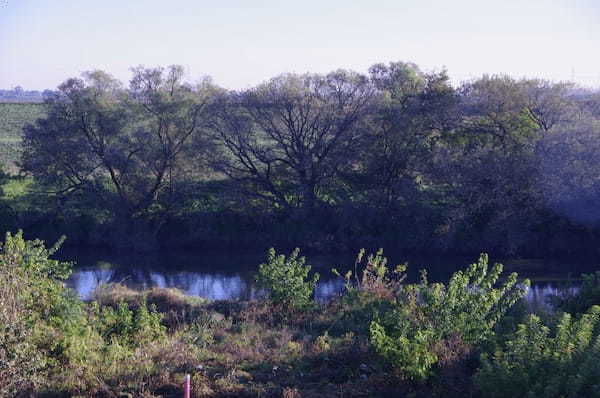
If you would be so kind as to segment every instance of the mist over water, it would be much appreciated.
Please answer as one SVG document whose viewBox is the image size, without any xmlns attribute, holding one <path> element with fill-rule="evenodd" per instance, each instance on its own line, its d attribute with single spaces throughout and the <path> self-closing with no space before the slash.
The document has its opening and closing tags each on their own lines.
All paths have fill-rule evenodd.
<svg viewBox="0 0 600 398">
<path fill-rule="evenodd" d="M 550 134 L 546 134 L 541 140 L 538 151 L 539 174 L 537 180 L 537 186 L 544 201 L 552 210 L 568 219 L 573 223 L 589 226 L 597 225 L 600 221 L 600 181 L 598 177 L 600 173 L 600 123 L 594 120 L 584 119 L 558 128 Z"/>
</svg>

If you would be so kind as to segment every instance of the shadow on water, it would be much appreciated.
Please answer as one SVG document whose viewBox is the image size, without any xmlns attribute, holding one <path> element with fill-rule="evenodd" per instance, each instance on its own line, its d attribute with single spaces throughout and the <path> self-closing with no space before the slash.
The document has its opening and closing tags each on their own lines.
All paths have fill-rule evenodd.
<svg viewBox="0 0 600 398">
<path fill-rule="evenodd" d="M 104 252 L 85 250 L 71 250 L 61 253 L 61 258 L 76 261 L 75 270 L 67 282 L 68 286 L 76 290 L 82 299 L 90 299 L 96 286 L 103 283 L 121 283 L 133 289 L 145 289 L 153 287 L 173 287 L 183 290 L 186 294 L 211 299 L 253 299 L 261 296 L 253 280 L 259 264 L 265 261 L 265 253 L 238 254 L 234 253 L 214 253 L 183 251 L 147 255 Z M 532 260 L 503 261 L 506 271 L 517 271 L 522 278 L 532 278 L 532 286 L 527 295 L 528 304 L 533 307 L 547 307 L 547 296 L 576 290 L 579 282 L 569 276 L 592 271 L 596 268 L 590 264 L 575 264 L 543 262 Z M 308 262 L 321 276 L 315 294 L 317 300 L 325 300 L 343 291 L 343 281 L 331 273 L 331 268 L 337 268 L 342 273 L 354 267 L 354 255 L 311 255 Z M 420 269 L 426 269 L 429 281 L 447 282 L 453 272 L 473 262 L 473 258 L 459 257 L 409 257 L 407 282 L 418 282 Z M 406 257 L 391 255 L 392 260 Z"/>
</svg>

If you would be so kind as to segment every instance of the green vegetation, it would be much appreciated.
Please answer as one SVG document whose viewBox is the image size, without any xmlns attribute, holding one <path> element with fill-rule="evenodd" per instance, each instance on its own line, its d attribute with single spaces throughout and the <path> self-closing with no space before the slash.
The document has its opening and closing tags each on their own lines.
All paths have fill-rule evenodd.
<svg viewBox="0 0 600 398">
<path fill-rule="evenodd" d="M 44 104 L 38 103 L 0 103 L 0 160 L 3 170 L 13 173 L 18 171 L 17 163 L 20 159 L 21 145 L 23 133 L 23 127 L 28 124 L 34 122 L 39 118 L 46 116 L 46 109 Z"/>
<path fill-rule="evenodd" d="M 423 380 L 430 376 L 431 368 L 452 349 L 459 349 L 449 354 L 460 356 L 468 353 L 469 347 L 480 344 L 490 338 L 496 324 L 511 306 L 523 297 L 529 284 L 528 279 L 517 287 L 517 276 L 514 272 L 498 289 L 494 287 L 502 271 L 502 266 L 498 263 L 489 271 L 487 255 L 482 255 L 478 263 L 472 264 L 466 272 L 458 271 L 451 278 L 447 285 L 439 283 L 429 284 L 424 274 L 420 284 L 405 286 L 394 302 L 393 308 L 383 316 L 371 322 L 370 329 L 370 340 L 376 351 L 396 368 L 414 379 Z"/>
<path fill-rule="evenodd" d="M 193 85 L 184 81 L 182 67 L 148 69 L 137 67 L 128 87 L 101 70 L 64 82 L 56 92 L 45 93 L 45 104 L 0 104 L 0 157 L 5 173 L 1 173 L 0 226 L 7 231 L 22 227 L 33 236 L 55 240 L 65 232 L 73 244 L 148 250 L 169 247 L 221 248 L 294 247 L 297 242 L 312 251 L 347 250 L 351 247 L 388 245 L 403 250 L 478 254 L 484 247 L 496 253 L 542 256 L 565 254 L 599 255 L 600 95 L 568 84 L 488 75 L 453 88 L 445 72 L 425 73 L 411 63 L 374 64 L 366 75 L 342 70 L 326 74 L 286 74 L 242 91 L 228 91 L 205 80 Z M 430 283 L 424 271 L 420 283 L 405 284 L 405 264 L 390 270 L 382 250 L 370 256 L 360 251 L 353 271 L 344 274 L 345 293 L 325 304 L 312 300 L 318 278 L 296 248 L 288 257 L 270 250 L 256 277 L 268 299 L 248 302 L 214 301 L 188 297 L 173 288 L 135 292 L 119 284 L 98 287 L 91 302 L 83 302 L 63 286 L 72 265 L 49 259 L 55 250 L 8 233 L 0 254 L 0 396 L 179 396 L 182 375 L 192 373 L 195 396 L 330 397 L 338 396 L 483 397 L 545 396 L 552 397 L 598 396 L 600 274 L 586 275 L 580 292 L 555 298 L 552 313 L 526 314 L 519 302 L 529 284 L 513 274 L 503 278 L 501 265 L 489 266 L 486 254 L 466 270 L 455 272 L 447 283 Z"/>
<path fill-rule="evenodd" d="M 506 343 L 504 348 L 494 353 L 491 357 L 484 353 L 482 359 L 482 365 L 475 378 L 477 386 L 485 397 L 497 398 L 504 397 L 600 397 L 600 368 L 598 364 L 600 357 L 600 306 L 594 306 L 576 320 L 566 312 L 557 322 L 547 326 L 542 323 L 539 317 L 531 314 L 524 324 L 520 324 L 515 334 Z"/>
<path fill-rule="evenodd" d="M 271 248 L 268 252 L 267 259 L 267 263 L 261 264 L 257 276 L 258 285 L 268 291 L 271 302 L 275 305 L 281 305 L 285 308 L 292 309 L 299 309 L 305 307 L 311 303 L 311 299 L 316 285 L 319 279 L 319 274 L 315 273 L 310 280 L 307 278 L 312 266 L 305 265 L 305 257 L 299 257 L 300 250 L 297 248 L 287 257 L 284 255 L 276 255 L 275 249 Z"/>
<path fill-rule="evenodd" d="M 600 148 L 600 95 L 568 84 L 488 75 L 453 88 L 445 71 L 425 73 L 412 63 L 374 64 L 365 75 L 341 69 L 327 74 L 286 74 L 240 92 L 223 89 L 206 80 L 193 84 L 183 81 L 183 67 L 136 68 L 127 87 L 102 70 L 64 81 L 55 92 L 44 92 L 45 104 L 0 104 L 0 186 L 0 227 L 7 231 L 22 228 L 30 235 L 53 241 L 66 232 L 70 243 L 142 250 L 189 247 L 219 249 L 294 248 L 298 241 L 311 251 L 343 251 L 360 246 L 392 246 L 401 250 L 475 254 L 485 248 L 497 254 L 536 256 L 600 254 L 599 168 Z M 447 283 L 430 283 L 424 271 L 420 283 L 405 284 L 406 264 L 390 270 L 382 250 L 370 256 L 360 251 L 353 271 L 344 274 L 345 293 L 324 304 L 312 300 L 318 278 L 296 248 L 288 257 L 270 250 L 256 277 L 268 299 L 248 302 L 214 301 L 188 297 L 173 288 L 136 292 L 118 284 L 99 287 L 90 302 L 83 302 L 63 286 L 72 266 L 49 258 L 54 253 L 37 240 L 27 242 L 20 233 L 7 236 L 0 254 L 0 395 L 178 397 L 183 374 L 192 373 L 195 396 L 330 397 L 338 396 L 483 397 L 545 396 L 550 397 L 598 396 L 599 274 L 586 275 L 580 293 L 554 298 L 552 313 L 527 314 L 520 302 L 528 283 L 513 274 L 503 278 L 501 265 L 489 266 L 486 254 L 466 270 L 455 272 Z"/>
<path fill-rule="evenodd" d="M 137 293 L 119 284 L 100 286 L 91 302 L 81 302 L 61 283 L 70 274 L 71 264 L 50 259 L 58 245 L 48 251 L 40 241 L 25 241 L 21 233 L 7 235 L 0 256 L 0 396 L 171 397 L 180 396 L 183 376 L 191 373 L 194 397 L 249 396 L 276 397 L 402 396 L 421 397 L 530 397 L 598 396 L 598 374 L 600 306 L 592 306 L 582 315 L 559 313 L 542 318 L 533 314 L 526 316 L 507 315 L 525 291 L 528 282 L 518 283 L 515 273 L 502 280 L 502 265 L 489 266 L 486 254 L 466 270 L 456 272 L 447 284 L 428 282 L 424 273 L 420 284 L 404 284 L 404 264 L 391 273 L 382 251 L 368 257 L 363 267 L 364 250 L 358 254 L 356 271 L 346 274 L 346 292 L 326 304 L 311 302 L 313 282 L 297 250 L 288 257 L 269 251 L 267 261 L 256 270 L 271 295 L 264 301 L 211 301 L 186 296 L 174 289 L 154 289 Z M 277 280 L 293 276 L 297 290 L 290 296 L 278 296 Z M 294 311 L 280 311 L 282 303 Z"/>
<path fill-rule="evenodd" d="M 41 347 L 52 340 L 47 333 L 50 329 L 59 328 L 70 329 L 81 315 L 81 304 L 62 287 L 61 281 L 67 278 L 70 272 L 70 264 L 51 260 L 47 257 L 56 249 L 46 250 L 41 241 L 25 241 L 20 232 L 14 236 L 8 232 L 0 256 L 1 271 L 0 276 L 0 329 L 1 333 L 0 350 L 0 383 L 3 387 L 3 396 L 14 396 L 16 392 L 23 391 L 41 382 L 43 370 L 53 363 L 46 355 L 46 347 Z"/>
<path fill-rule="evenodd" d="M 0 141 L 5 141 L 5 171 L 25 173 L 29 179 L 26 191 L 7 185 L 2 218 L 7 229 L 22 228 L 33 236 L 51 240 L 67 232 L 71 243 L 147 250 L 178 247 L 244 249 L 266 248 L 273 244 L 290 251 L 298 241 L 311 251 L 347 251 L 360 245 L 396 247 L 405 250 L 477 254 L 484 248 L 498 254 L 537 257 L 567 254 L 597 256 L 600 245 L 597 174 L 600 151 L 600 95 L 565 83 L 490 75 L 452 87 L 445 72 L 424 72 L 412 63 L 375 64 L 364 74 L 341 70 L 326 74 L 283 75 L 239 92 L 226 90 L 204 80 L 195 85 L 184 81 L 181 67 L 147 69 L 136 67 L 128 87 L 101 70 L 65 81 L 55 92 L 45 94 L 45 104 L 0 104 Z M 14 166 L 20 152 L 22 171 Z"/>
</svg>

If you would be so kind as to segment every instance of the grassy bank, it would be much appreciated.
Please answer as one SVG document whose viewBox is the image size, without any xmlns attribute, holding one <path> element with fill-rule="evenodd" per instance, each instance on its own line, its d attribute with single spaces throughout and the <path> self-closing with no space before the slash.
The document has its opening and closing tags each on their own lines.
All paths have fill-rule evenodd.
<svg viewBox="0 0 600 398">
<path fill-rule="evenodd" d="M 356 265 L 365 271 L 338 276 L 346 281 L 346 293 L 324 304 L 311 300 L 317 276 L 308 279 L 310 267 L 296 251 L 288 256 L 269 251 L 266 262 L 257 267 L 257 281 L 268 296 L 261 301 L 211 301 L 186 295 L 175 289 L 132 290 L 118 284 L 99 286 L 89 302 L 83 302 L 62 284 L 70 272 L 71 264 L 50 259 L 56 248 L 46 249 L 41 241 L 27 241 L 19 234 L 7 234 L 0 257 L 0 396 L 81 397 L 179 397 L 184 374 L 192 374 L 193 397 L 482 397 L 571 396 L 598 396 L 600 371 L 595 365 L 600 357 L 600 299 L 600 274 L 586 276 L 579 296 L 555 298 L 556 313 L 527 314 L 521 302 L 528 282 L 518 283 L 516 273 L 502 278 L 502 265 L 489 266 L 486 254 L 465 270 L 456 272 L 447 284 L 429 283 L 425 272 L 418 284 L 404 284 L 406 266 L 389 267 L 382 252 L 368 256 L 361 250 Z"/>
</svg>

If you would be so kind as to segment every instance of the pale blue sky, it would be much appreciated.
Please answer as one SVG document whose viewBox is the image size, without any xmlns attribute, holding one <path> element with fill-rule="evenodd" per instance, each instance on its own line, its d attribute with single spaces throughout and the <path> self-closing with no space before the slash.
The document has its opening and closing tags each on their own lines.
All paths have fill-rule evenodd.
<svg viewBox="0 0 600 398">
<path fill-rule="evenodd" d="M 185 66 L 190 80 L 199 80 L 202 75 L 212 76 L 215 82 L 227 88 L 245 88 L 284 72 L 323 72 L 343 68 L 364 72 L 375 62 L 412 61 L 425 70 L 447 69 L 454 81 L 466 80 L 486 73 L 546 78 L 553 80 L 575 80 L 582 85 L 600 87 L 600 0 L 320 0 L 316 1 L 234 0 L 0 0 L 0 89 L 20 85 L 27 89 L 54 88 L 65 79 L 93 69 L 103 69 L 126 82 L 130 78 L 129 68 L 138 65 L 152 66 L 178 64 Z"/>
</svg>

